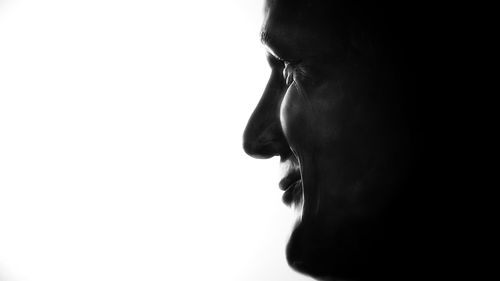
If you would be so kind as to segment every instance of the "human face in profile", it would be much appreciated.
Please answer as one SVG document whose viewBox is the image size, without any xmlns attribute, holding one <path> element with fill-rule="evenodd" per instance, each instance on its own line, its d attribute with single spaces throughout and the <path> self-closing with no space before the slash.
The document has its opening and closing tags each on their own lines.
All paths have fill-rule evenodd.
<svg viewBox="0 0 500 281">
<path fill-rule="evenodd" d="M 244 134 L 244 149 L 250 155 L 257 158 L 280 157 L 284 175 L 278 186 L 284 190 L 283 202 L 297 210 L 297 222 L 287 246 L 287 259 L 292 268 L 320 279 L 345 278 L 361 279 L 384 270 L 384 265 L 397 251 L 392 243 L 397 235 L 394 227 L 401 189 L 409 177 L 412 155 L 411 141 L 401 93 L 391 64 L 380 63 L 376 50 L 363 43 L 363 37 L 341 20 L 330 20 L 326 17 L 342 18 L 342 6 L 325 15 L 320 6 L 311 8 L 296 1 L 267 1 L 261 39 L 268 52 L 267 57 L 272 71 L 264 93 L 249 121 Z"/>
</svg>

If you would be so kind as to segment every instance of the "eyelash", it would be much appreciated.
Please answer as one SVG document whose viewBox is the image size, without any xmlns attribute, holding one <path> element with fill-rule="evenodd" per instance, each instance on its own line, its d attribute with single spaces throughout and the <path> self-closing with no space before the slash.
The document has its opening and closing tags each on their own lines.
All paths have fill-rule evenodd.
<svg viewBox="0 0 500 281">
<path fill-rule="evenodd" d="M 284 61 L 283 62 L 284 66 L 283 71 L 283 77 L 285 81 L 286 86 L 287 86 L 291 85 L 294 81 L 294 65 L 288 62 Z"/>
<path fill-rule="evenodd" d="M 283 65 L 283 78 L 287 87 L 291 85 L 294 82 L 300 81 L 309 80 L 312 78 L 308 73 L 305 68 L 302 64 L 301 61 L 292 62 L 286 61 L 281 61 Z"/>
</svg>

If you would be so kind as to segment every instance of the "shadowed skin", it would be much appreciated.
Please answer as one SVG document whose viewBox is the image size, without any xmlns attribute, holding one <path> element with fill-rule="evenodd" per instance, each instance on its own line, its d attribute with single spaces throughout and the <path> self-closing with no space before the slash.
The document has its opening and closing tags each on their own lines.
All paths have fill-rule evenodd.
<svg viewBox="0 0 500 281">
<path fill-rule="evenodd" d="M 418 198 L 419 188 L 420 145 L 415 86 L 417 82 L 413 67 L 411 39 L 411 18 L 403 7 L 357 1 L 275 1 L 266 1 L 261 40 L 268 52 L 268 60 L 272 71 L 266 88 L 244 132 L 244 148 L 247 154 L 257 158 L 280 157 L 290 170 L 300 171 L 301 183 L 293 193 L 284 196 L 285 203 L 296 207 L 300 214 L 287 246 L 287 260 L 294 269 L 321 280 L 338 280 L 409 279 L 419 265 L 416 260 L 419 246 Z"/>
</svg>

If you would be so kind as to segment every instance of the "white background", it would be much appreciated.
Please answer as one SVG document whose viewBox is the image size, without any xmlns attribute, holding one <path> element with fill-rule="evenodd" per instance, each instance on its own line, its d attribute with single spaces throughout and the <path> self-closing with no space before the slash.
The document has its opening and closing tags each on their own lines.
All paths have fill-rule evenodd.
<svg viewBox="0 0 500 281">
<path fill-rule="evenodd" d="M 281 203 L 282 192 L 276 187 L 279 180 L 278 159 L 256 160 L 245 155 L 241 147 L 241 136 L 247 121 L 265 86 L 269 73 L 259 35 L 262 13 L 262 1 L 248 0 L 189 1 L 119 0 L 0 0 L 0 281 L 229 280 L 268 281 L 285 280 L 311 280 L 292 271 L 285 262 L 285 247 L 293 222 L 292 212 Z"/>
</svg>

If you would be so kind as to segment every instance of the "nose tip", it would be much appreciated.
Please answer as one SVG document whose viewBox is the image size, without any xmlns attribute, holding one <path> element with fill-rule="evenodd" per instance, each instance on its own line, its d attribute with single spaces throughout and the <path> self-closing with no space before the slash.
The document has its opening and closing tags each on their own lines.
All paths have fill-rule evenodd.
<svg viewBox="0 0 500 281">
<path fill-rule="evenodd" d="M 246 154 L 254 158 L 263 159 L 271 158 L 274 154 L 272 151 L 272 140 L 267 140 L 264 138 L 262 133 L 260 134 L 252 127 L 251 123 L 249 123 L 243 135 L 243 148 Z"/>
<path fill-rule="evenodd" d="M 272 157 L 267 153 L 263 153 L 259 151 L 259 147 L 255 144 L 250 142 L 244 142 L 243 144 L 243 148 L 246 154 L 254 158 L 261 159 L 266 159 Z"/>
<path fill-rule="evenodd" d="M 243 136 L 243 149 L 251 157 L 259 159 L 266 159 L 283 154 L 288 147 L 287 143 L 281 131 L 281 126 L 273 122 L 264 129 L 259 129 L 260 126 L 254 126 L 256 123 L 249 122 Z"/>
<path fill-rule="evenodd" d="M 245 153 L 254 158 L 261 159 L 268 159 L 278 154 L 274 151 L 273 146 L 271 142 L 266 143 L 262 143 L 251 141 L 244 140 L 243 143 L 243 148 L 245 152 Z"/>
</svg>

